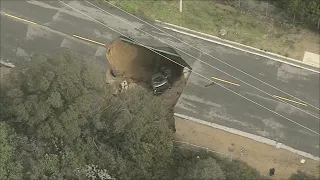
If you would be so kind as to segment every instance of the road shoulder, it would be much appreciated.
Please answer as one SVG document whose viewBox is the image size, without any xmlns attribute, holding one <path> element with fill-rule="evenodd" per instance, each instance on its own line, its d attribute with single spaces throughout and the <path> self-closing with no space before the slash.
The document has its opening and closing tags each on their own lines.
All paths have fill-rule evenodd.
<svg viewBox="0 0 320 180">
<path fill-rule="evenodd" d="M 304 61 L 299 60 L 283 56 L 273 53 L 262 50 L 235 42 L 227 40 L 214 36 L 196 31 L 172 24 L 166 22 L 158 21 L 160 20 L 155 20 L 155 21 L 157 25 L 162 27 L 167 30 L 171 31 L 175 33 L 181 34 L 192 37 L 224 46 L 251 54 L 267 58 L 275 61 L 280 62 L 291 65 L 292 66 L 297 67 L 310 71 L 318 73 L 320 73 L 319 68 L 319 62 L 317 63 L 312 62 Z"/>
</svg>

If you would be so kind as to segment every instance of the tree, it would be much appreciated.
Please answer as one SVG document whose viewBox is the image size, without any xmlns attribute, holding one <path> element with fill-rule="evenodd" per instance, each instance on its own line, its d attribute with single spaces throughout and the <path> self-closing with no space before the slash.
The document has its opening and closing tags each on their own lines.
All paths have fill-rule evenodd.
<svg viewBox="0 0 320 180">
<path fill-rule="evenodd" d="M 22 168 L 21 164 L 18 163 L 15 156 L 16 147 L 16 143 L 14 142 L 15 136 L 13 133 L 12 129 L 5 123 L 4 122 L 0 122 L 0 179 L 22 179 Z"/>
<path fill-rule="evenodd" d="M 76 169 L 84 167 L 87 162 L 85 158 L 98 159 L 92 150 L 94 149 L 92 141 L 87 142 L 83 135 L 90 123 L 91 119 L 104 104 L 104 100 L 110 98 L 111 93 L 106 93 L 107 89 L 104 82 L 104 70 L 103 65 L 96 63 L 90 63 L 89 60 L 84 60 L 68 52 L 64 52 L 52 58 L 48 58 L 37 54 L 32 57 L 30 62 L 14 69 L 5 79 L 1 88 L 1 99 L 0 103 L 1 111 L 1 121 L 4 121 L 16 131 L 19 135 L 20 139 L 15 141 L 17 159 L 23 164 L 25 178 L 37 179 L 47 177 L 61 177 L 63 176 L 73 178 L 78 176 Z M 83 151 L 78 151 L 80 146 Z M 9 145 L 3 147 L 9 149 Z M 3 153 L 4 156 L 9 153 Z"/>
<path fill-rule="evenodd" d="M 94 73 L 95 69 L 87 63 L 69 53 L 63 53 L 53 58 L 48 58 L 38 55 L 33 56 L 28 66 L 21 69 L 17 69 L 9 75 L 3 89 L 2 97 L 9 107 L 5 113 L 7 117 L 5 117 L 10 124 L 14 124 L 18 131 L 22 131 L 28 134 L 35 132 L 38 138 L 51 138 L 55 137 L 60 138 L 66 143 L 70 143 L 81 135 L 81 126 L 84 126 L 89 118 L 95 113 L 95 107 L 90 107 L 93 105 L 100 106 L 104 100 L 98 97 L 102 95 L 104 81 L 103 78 L 99 77 L 99 73 Z"/>
<path fill-rule="evenodd" d="M 6 78 L 0 92 L 0 111 L 1 115 L 0 130 L 0 179 L 121 179 L 230 179 L 260 179 L 259 173 L 254 169 L 238 161 L 226 162 L 202 152 L 201 159 L 196 158 L 194 150 L 176 150 L 180 148 L 173 147 L 173 131 L 169 128 L 168 118 L 172 114 L 159 97 L 155 97 L 152 93 L 141 87 L 137 87 L 115 96 L 111 92 L 111 87 L 104 82 L 105 73 L 104 64 L 95 63 L 73 56 L 69 53 L 63 53 L 51 58 L 38 55 L 33 56 L 29 64 L 16 68 Z"/>
<path fill-rule="evenodd" d="M 167 115 L 169 112 L 165 107 L 161 99 L 153 96 L 152 94 L 141 87 L 139 87 L 130 90 L 119 98 L 127 105 L 127 111 L 130 112 L 132 118 L 127 124 L 123 130 L 123 141 L 114 144 L 121 149 L 122 157 L 127 160 L 127 166 L 132 170 L 127 172 L 127 176 L 133 178 L 142 179 L 161 178 L 167 169 L 168 165 L 171 161 L 173 133 L 169 128 L 166 119 Z"/>
<path fill-rule="evenodd" d="M 169 112 L 160 99 L 155 97 L 144 89 L 139 87 L 128 91 L 116 97 L 110 91 L 110 87 L 104 83 L 105 71 L 104 64 L 94 63 L 74 56 L 66 51 L 52 58 L 36 55 L 32 56 L 30 63 L 15 69 L 9 74 L 1 87 L 1 98 L 0 107 L 6 107 L 0 110 L 3 115 L 2 119 L 18 133 L 21 138 L 16 141 L 17 152 L 12 152 L 23 165 L 23 178 L 29 179 L 58 178 L 72 179 L 82 177 L 88 177 L 88 166 L 94 165 L 99 167 L 99 171 L 90 171 L 90 175 L 109 179 L 109 172 L 112 177 L 123 179 L 139 178 L 144 179 L 160 177 L 165 173 L 167 166 L 171 159 L 173 133 L 168 127 L 167 119 Z"/>
<path fill-rule="evenodd" d="M 292 15 L 296 16 L 302 24 L 307 25 L 312 27 L 316 27 L 318 22 L 319 22 L 320 12 L 320 1 L 316 0 L 270 0 L 272 3 L 281 8 L 289 14 Z"/>
</svg>

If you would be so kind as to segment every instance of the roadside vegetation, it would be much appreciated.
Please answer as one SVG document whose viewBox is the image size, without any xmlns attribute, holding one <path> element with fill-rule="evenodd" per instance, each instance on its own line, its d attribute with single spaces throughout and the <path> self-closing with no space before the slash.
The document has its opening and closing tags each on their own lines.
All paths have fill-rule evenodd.
<svg viewBox="0 0 320 180">
<path fill-rule="evenodd" d="M 137 87 L 115 96 L 105 82 L 105 64 L 87 59 L 83 59 L 73 55 L 68 52 L 64 52 L 54 57 L 50 58 L 39 55 L 33 55 L 28 63 L 14 68 L 3 80 L 0 91 L 0 112 L 1 116 L 0 127 L 0 179 L 122 179 L 206 179 L 229 180 L 243 179 L 252 180 L 266 179 L 255 169 L 246 164 L 236 160 L 230 161 L 204 151 L 202 152 L 181 148 L 173 143 L 174 135 L 174 130 L 169 126 L 172 115 L 160 98 L 154 96 L 144 88 Z M 303 178 L 308 176 L 301 172 L 293 178 Z"/>
<path fill-rule="evenodd" d="M 308 1 L 304 0 L 285 0 L 275 1 L 277 0 L 266 1 L 260 0 L 260 2 L 265 2 L 275 6 L 280 9 L 285 13 L 297 19 L 299 18 L 300 23 L 295 25 L 289 22 L 285 22 L 271 17 L 266 17 L 264 13 L 254 13 L 237 8 L 238 0 L 229 0 L 189 1 L 187 0 L 183 1 L 183 12 L 179 13 L 179 0 L 139 0 L 133 1 L 113 0 L 109 0 L 110 3 L 127 11 L 134 14 L 148 19 L 155 20 L 155 19 L 185 27 L 197 31 L 221 37 L 220 32 L 221 28 L 227 30 L 227 34 L 223 36 L 223 38 L 264 50 L 300 60 L 302 60 L 305 51 L 308 51 L 319 54 L 320 50 L 319 45 L 319 41 L 320 37 L 318 25 L 320 14 L 320 2 L 316 0 L 312 0 Z M 244 0 L 242 0 L 243 4 L 248 3 Z"/>
</svg>

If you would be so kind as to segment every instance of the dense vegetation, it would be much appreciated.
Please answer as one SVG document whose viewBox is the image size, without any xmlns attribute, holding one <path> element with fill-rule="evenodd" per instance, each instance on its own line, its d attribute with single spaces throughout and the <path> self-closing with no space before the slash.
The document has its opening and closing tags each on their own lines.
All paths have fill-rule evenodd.
<svg viewBox="0 0 320 180">
<path fill-rule="evenodd" d="M 169 127 L 167 122 L 171 115 L 159 98 L 155 97 L 142 88 L 135 88 L 117 96 L 113 95 L 110 87 L 104 81 L 104 64 L 81 59 L 68 53 L 62 53 L 53 58 L 48 58 L 38 55 L 34 55 L 29 63 L 22 67 L 14 69 L 1 84 L 1 91 L 0 112 L 1 116 L 0 127 L 0 179 L 140 179 L 212 179 L 223 180 L 246 179 L 262 179 L 258 171 L 239 161 L 229 161 L 216 157 L 205 152 L 198 152 L 177 147 L 173 143 L 173 132 Z"/>
<path fill-rule="evenodd" d="M 292 16 L 294 15 L 301 20 L 303 24 L 314 27 L 318 27 L 317 26 L 320 20 L 320 1 L 318 0 L 264 0 L 262 1 L 266 1 L 270 2 L 276 6 L 281 8 L 286 11 L 286 12 Z"/>
</svg>

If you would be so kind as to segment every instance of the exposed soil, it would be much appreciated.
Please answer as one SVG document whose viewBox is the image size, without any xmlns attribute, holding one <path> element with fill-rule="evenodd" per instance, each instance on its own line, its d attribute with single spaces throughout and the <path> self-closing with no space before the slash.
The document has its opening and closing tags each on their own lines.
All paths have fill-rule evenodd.
<svg viewBox="0 0 320 180">
<path fill-rule="evenodd" d="M 180 79 L 173 83 L 172 87 L 168 90 L 164 92 L 161 96 L 163 99 L 165 104 L 169 105 L 167 106 L 173 109 L 179 98 L 186 84 L 186 79 L 183 77 L 180 78 Z"/>
<path fill-rule="evenodd" d="M 232 157 L 246 162 L 253 167 L 259 170 L 261 174 L 268 176 L 269 170 L 271 168 L 275 168 L 275 175 L 270 178 L 275 179 L 288 179 L 292 173 L 296 173 L 297 169 L 318 177 L 320 176 L 320 168 L 319 163 L 320 162 L 305 158 L 289 151 L 277 148 L 266 144 L 260 143 L 250 139 L 236 135 L 188 120 L 184 120 L 179 118 L 175 118 L 176 138 L 177 140 L 186 142 L 211 149 L 219 152 L 232 154 Z M 303 164 L 299 163 L 301 159 L 305 159 L 307 161 Z M 240 151 L 243 147 L 244 151 Z"/>
<path fill-rule="evenodd" d="M 164 99 L 164 102 L 169 106 L 167 107 L 173 108 L 177 101 L 186 83 L 186 81 L 183 75 L 183 68 L 161 56 L 153 52 L 146 48 L 131 44 L 117 39 L 108 46 L 106 56 L 111 68 L 111 73 L 117 77 L 112 80 L 115 84 L 116 89 L 120 89 L 120 83 L 126 80 L 129 84 L 135 84 L 146 88 L 151 90 L 151 76 L 157 71 L 160 66 L 165 66 L 171 68 L 173 71 L 172 83 L 172 87 L 159 96 Z M 180 64 L 183 60 L 176 57 L 169 57 Z M 110 76 L 110 72 L 107 72 L 107 79 L 113 79 Z M 172 52 L 170 49 L 160 48 L 167 51 Z"/>
<path fill-rule="evenodd" d="M 143 48 L 123 42 L 120 40 L 115 40 L 108 48 L 106 55 L 111 67 L 112 71 L 117 74 L 114 75 L 132 79 L 136 81 L 140 81 L 149 82 L 154 70 L 156 55 L 151 51 L 147 49 Z"/>
</svg>

